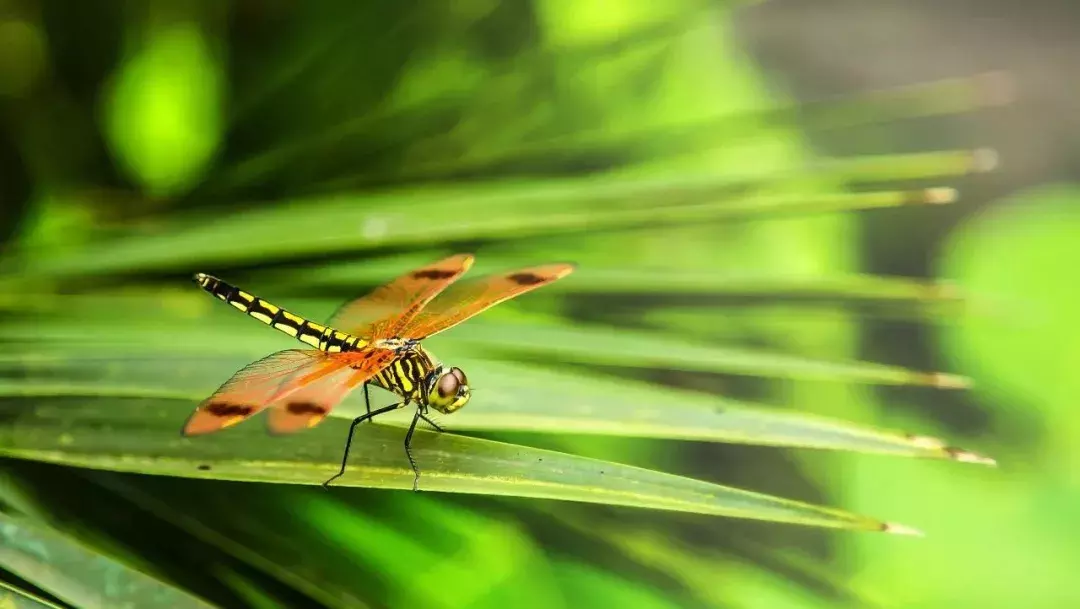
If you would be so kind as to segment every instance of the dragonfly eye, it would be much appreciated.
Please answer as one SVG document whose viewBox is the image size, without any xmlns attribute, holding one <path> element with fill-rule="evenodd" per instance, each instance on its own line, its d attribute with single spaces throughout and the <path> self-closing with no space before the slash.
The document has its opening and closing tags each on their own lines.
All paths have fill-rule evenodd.
<svg viewBox="0 0 1080 609">
<path fill-rule="evenodd" d="M 460 368 L 454 367 L 450 369 L 450 374 L 454 375 L 458 380 L 460 385 L 468 385 L 467 379 L 463 371 Z"/>
<path fill-rule="evenodd" d="M 460 382 L 457 376 L 451 372 L 443 375 L 438 381 L 436 389 L 440 397 L 444 399 L 456 396 Z"/>
</svg>

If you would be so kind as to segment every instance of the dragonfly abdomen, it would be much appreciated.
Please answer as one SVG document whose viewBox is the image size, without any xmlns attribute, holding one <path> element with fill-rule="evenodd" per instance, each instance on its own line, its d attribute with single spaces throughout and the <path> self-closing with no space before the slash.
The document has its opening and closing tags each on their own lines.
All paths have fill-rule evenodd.
<svg viewBox="0 0 1080 609">
<path fill-rule="evenodd" d="M 339 352 L 356 350 L 367 343 L 358 338 L 298 316 L 215 277 L 201 273 L 194 275 L 194 280 L 202 289 L 244 313 L 308 345 L 327 352 Z"/>
</svg>

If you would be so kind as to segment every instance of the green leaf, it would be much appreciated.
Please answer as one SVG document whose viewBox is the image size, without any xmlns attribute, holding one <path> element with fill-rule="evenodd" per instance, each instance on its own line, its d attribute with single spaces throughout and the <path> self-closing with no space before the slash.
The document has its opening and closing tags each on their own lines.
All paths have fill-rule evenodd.
<svg viewBox="0 0 1080 609">
<path fill-rule="evenodd" d="M 784 298 L 827 298 L 843 302 L 874 301 L 904 303 L 962 302 L 963 293 L 951 284 L 920 281 L 898 277 L 856 274 L 828 276 L 769 275 L 758 272 L 733 273 L 724 271 L 708 272 L 682 268 L 632 268 L 589 265 L 574 270 L 573 281 L 563 280 L 544 288 L 549 293 L 600 294 L 609 293 L 690 294 Z M 277 269 L 272 273 L 259 273 L 249 280 L 265 291 L 278 290 L 294 291 L 307 286 L 353 290 L 360 293 L 362 286 L 377 286 L 402 273 L 402 269 L 417 268 L 434 260 L 438 253 L 408 253 L 359 261 Z M 500 253 L 496 256 L 486 255 L 478 259 L 469 273 L 470 277 L 536 264 L 537 259 Z"/>
<path fill-rule="evenodd" d="M 27 591 L 21 589 L 7 582 L 0 580 L 0 609 L 64 609 L 59 605 L 55 604 Z"/>
<path fill-rule="evenodd" d="M 784 411 L 690 391 L 667 388 L 632 380 L 617 380 L 487 360 L 469 360 L 466 369 L 475 394 L 467 408 L 438 420 L 439 424 L 454 430 L 594 434 L 844 450 L 988 463 L 994 461 L 964 450 L 948 446 L 937 438 L 883 431 L 798 412 Z M 407 413 L 394 412 L 385 417 L 382 422 L 406 425 L 409 421 Z M 350 409 L 341 409 L 338 416 L 350 416 Z"/>
<path fill-rule="evenodd" d="M 439 349 L 437 353 L 446 361 L 465 368 L 474 388 L 474 398 L 466 409 L 439 421 L 449 429 L 463 431 L 508 431 L 550 433 L 580 433 L 847 450 L 984 463 L 994 461 L 928 436 L 876 430 L 848 423 L 638 381 L 577 374 L 561 369 L 469 357 L 467 350 Z M 32 353 L 10 353 L 0 360 L 0 369 L 19 370 L 20 380 L 0 380 L 0 396 L 31 398 L 64 397 L 160 398 L 190 401 L 191 407 L 210 393 L 233 372 L 273 349 L 246 349 L 236 355 L 195 355 L 202 345 L 197 330 L 184 333 L 190 354 L 148 349 L 146 358 L 127 345 L 119 351 L 63 342 L 51 349 L 39 344 Z M 351 418 L 362 412 L 362 393 L 357 391 L 331 414 Z M 407 426 L 412 413 L 400 411 L 381 416 L 380 422 Z M 388 393 L 374 389 L 373 405 L 389 405 Z M 223 333 L 209 333 L 205 353 L 213 352 L 209 341 L 221 342 Z"/>
<path fill-rule="evenodd" d="M 911 385 L 956 389 L 968 386 L 965 378 L 938 372 L 923 372 L 890 365 L 856 361 L 830 361 L 740 347 L 713 345 L 674 337 L 669 333 L 627 328 L 556 324 L 529 317 L 530 323 L 500 323 L 489 319 L 504 312 L 473 320 L 428 342 L 437 352 L 448 348 L 464 356 L 517 353 L 557 362 L 613 365 L 637 368 L 663 368 L 778 378 L 891 385 Z M 187 297 L 176 297 L 173 316 L 162 313 L 161 298 L 66 299 L 61 306 L 81 311 L 78 321 L 65 317 L 35 324 L 6 324 L 0 328 L 9 339 L 23 338 L 40 342 L 88 342 L 101 349 L 121 343 L 132 352 L 153 349 L 161 353 L 233 351 L 254 358 L 288 346 L 279 333 L 261 327 L 197 293 Z M 293 301 L 276 303 L 313 319 L 321 319 L 337 306 L 333 301 L 309 301 L 294 308 Z M 175 341 L 176 335 L 184 335 L 185 341 Z"/>
<path fill-rule="evenodd" d="M 209 436 L 182 439 L 177 432 L 189 410 L 170 402 L 148 400 L 87 399 L 18 401 L 21 412 L 10 415 L 0 433 L 0 454 L 67 465 L 146 474 L 317 485 L 337 470 L 348 423 L 331 419 L 313 430 L 291 437 L 268 437 L 258 425 L 250 424 Z M 548 498 L 766 520 L 827 527 L 909 533 L 908 528 L 838 511 L 643 469 L 526 447 L 417 429 L 413 439 L 413 453 L 421 469 L 420 489 L 434 491 Z M 361 425 L 356 433 L 348 472 L 334 485 L 411 489 L 413 476 L 402 450 L 402 430 L 380 425 Z"/>
<path fill-rule="evenodd" d="M 633 329 L 579 325 L 573 326 L 550 324 L 505 324 L 479 319 L 470 322 L 467 331 L 448 332 L 443 340 L 454 345 L 480 351 L 529 354 L 556 361 L 567 362 L 701 371 L 777 378 L 896 385 L 913 385 L 946 388 L 964 388 L 967 379 L 943 373 L 915 371 L 890 365 L 853 361 L 829 361 L 739 347 L 710 345 L 673 338 L 670 334 Z"/>
<path fill-rule="evenodd" d="M 154 269 L 183 269 L 189 272 L 194 264 L 237 263 L 273 258 L 352 251 L 366 251 L 393 246 L 426 246 L 458 240 L 517 237 L 644 225 L 711 222 L 794 214 L 827 213 L 876 208 L 953 202 L 956 194 L 949 189 L 855 193 L 773 193 L 756 190 L 746 191 L 729 177 L 701 174 L 639 178 L 605 177 L 499 183 L 354 194 L 340 194 L 263 206 L 208 221 L 196 214 L 168 221 L 152 234 L 135 234 L 99 242 L 92 257 L 81 251 L 38 249 L 27 253 L 20 271 L 42 275 L 76 275 Z M 437 223 L 415 221 L 425 217 L 440 217 Z"/>
<path fill-rule="evenodd" d="M 318 559 L 313 558 L 301 567 L 295 565 L 295 539 L 310 539 L 297 532 L 295 523 L 272 522 L 266 511 L 275 505 L 274 501 L 267 501 L 268 490 L 261 488 L 253 488 L 238 496 L 223 489 L 217 493 L 202 492 L 194 495 L 189 487 L 177 489 L 174 484 L 154 485 L 152 480 L 134 480 L 99 471 L 87 472 L 86 478 L 111 491 L 145 512 L 172 524 L 199 541 L 234 558 L 327 606 L 336 606 L 346 598 L 356 606 L 361 606 L 353 587 L 334 580 L 327 571 L 311 564 Z M 217 566 L 220 577 L 242 596 L 261 600 L 263 594 L 252 584 L 223 563 Z M 287 526 L 294 532 L 287 541 L 287 551 L 280 547 L 278 536 L 266 535 L 266 531 Z M 238 523 L 238 528 L 250 534 L 246 537 L 225 526 Z"/>
<path fill-rule="evenodd" d="M 602 606 L 629 607 L 644 609 L 677 609 L 680 605 L 669 595 L 664 595 L 647 583 L 639 580 L 628 580 L 613 573 L 603 571 L 584 562 L 564 560 L 555 560 L 552 565 L 568 595 L 583 606 Z"/>
<path fill-rule="evenodd" d="M 986 72 L 978 75 L 923 82 L 897 87 L 873 90 L 848 97 L 828 99 L 806 105 L 805 117 L 809 128 L 818 130 L 839 129 L 869 124 L 881 124 L 889 121 L 969 112 L 978 108 L 998 106 L 1009 103 L 1015 96 L 1012 92 L 1014 87 L 1008 74 L 1001 72 Z"/>
<path fill-rule="evenodd" d="M 119 609 L 148 607 L 209 608 L 213 606 L 189 594 L 128 567 L 110 558 L 92 551 L 68 537 L 41 524 L 0 512 L 0 567 L 39 587 L 65 602 L 81 608 Z"/>
<path fill-rule="evenodd" d="M 837 606 L 833 603 L 823 605 L 821 596 L 856 599 L 852 605 L 868 609 L 883 606 L 849 584 L 846 578 L 840 577 L 827 566 L 795 551 L 782 551 L 776 548 L 762 549 L 762 539 L 740 539 L 735 545 L 738 550 L 725 552 L 713 547 L 688 546 L 675 540 L 663 529 L 640 523 L 628 528 L 615 521 L 599 518 L 575 507 L 567 506 L 557 510 L 542 510 L 542 506 L 529 506 L 575 533 L 602 541 L 623 556 L 645 567 L 662 572 L 706 605 L 718 607 L 753 606 L 762 595 L 784 591 L 801 597 L 799 606 Z M 715 573 L 735 571 L 740 576 L 724 586 L 716 586 Z M 817 590 L 817 594 L 792 585 L 793 581 L 812 582 L 810 587 Z M 788 606 L 779 601 L 775 606 Z"/>
<path fill-rule="evenodd" d="M 326 606 L 359 606 L 370 577 L 393 591 L 394 602 L 382 602 L 381 607 L 514 607 L 546 609 L 558 605 L 558 593 L 547 575 L 546 556 L 527 530 L 507 518 L 457 506 L 453 501 L 417 494 L 395 494 L 336 490 L 330 493 L 308 487 L 277 485 L 246 485 L 243 493 L 230 492 L 234 485 L 197 485 L 164 478 L 134 478 L 95 472 L 87 476 L 208 543 L 302 591 Z M 296 539 L 305 539 L 307 551 L 301 564 L 296 561 Z M 493 602 L 492 596 L 525 597 Z M 417 573 L 423 573 L 424 586 L 417 586 Z"/>
</svg>

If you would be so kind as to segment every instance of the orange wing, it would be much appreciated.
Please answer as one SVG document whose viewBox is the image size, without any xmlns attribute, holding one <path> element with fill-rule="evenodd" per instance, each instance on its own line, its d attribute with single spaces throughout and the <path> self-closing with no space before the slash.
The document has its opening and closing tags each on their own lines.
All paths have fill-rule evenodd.
<svg viewBox="0 0 1080 609">
<path fill-rule="evenodd" d="M 551 264 L 518 270 L 502 274 L 485 276 L 456 284 L 445 291 L 414 316 L 398 333 L 398 337 L 410 339 L 423 339 L 443 331 L 460 323 L 499 303 L 550 283 L 571 273 L 575 267 L 570 264 Z"/>
<path fill-rule="evenodd" d="M 378 349 L 363 350 L 359 362 L 354 362 L 334 371 L 299 388 L 271 405 L 267 423 L 269 430 L 276 434 L 287 434 L 313 427 L 321 422 L 337 404 L 341 402 L 350 392 L 367 381 L 395 359 L 396 355 L 394 351 Z M 347 359 L 357 358 L 357 354 L 350 354 Z"/>
<path fill-rule="evenodd" d="M 394 352 L 372 349 L 361 353 L 329 354 L 321 351 L 292 349 L 276 353 L 251 364 L 236 373 L 211 396 L 202 402 L 188 420 L 183 430 L 185 436 L 206 434 L 234 425 L 275 404 L 282 403 L 286 407 L 293 402 L 292 395 L 311 386 L 327 390 L 329 381 L 340 379 L 354 387 L 371 377 L 393 360 Z M 305 402 L 326 403 L 327 395 L 316 401 L 313 397 L 315 389 L 305 395 Z M 348 391 L 344 391 L 330 406 L 336 404 Z"/>
<path fill-rule="evenodd" d="M 332 363 L 325 353 L 317 350 L 290 349 L 278 352 L 250 364 L 237 372 L 212 395 L 201 403 L 185 424 L 183 434 L 188 436 L 205 434 L 236 424 L 262 410 L 281 394 L 283 388 L 289 387 L 289 380 L 323 371 Z"/>
<path fill-rule="evenodd" d="M 350 302 L 339 309 L 329 320 L 329 325 L 350 334 L 367 338 L 392 338 L 433 298 L 456 280 L 471 267 L 474 257 L 470 254 L 458 254 L 403 275 L 365 296 Z"/>
</svg>

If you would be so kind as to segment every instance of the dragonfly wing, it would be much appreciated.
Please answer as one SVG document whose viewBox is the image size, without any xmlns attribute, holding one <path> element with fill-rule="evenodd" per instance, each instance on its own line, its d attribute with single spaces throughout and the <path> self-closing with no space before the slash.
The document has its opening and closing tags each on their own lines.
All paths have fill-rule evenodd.
<svg viewBox="0 0 1080 609">
<path fill-rule="evenodd" d="M 470 268 L 475 258 L 470 254 L 458 254 L 403 275 L 367 295 L 345 304 L 329 320 L 329 325 L 356 336 L 369 337 L 392 337 L 431 300 Z"/>
<path fill-rule="evenodd" d="M 322 351 L 291 349 L 278 352 L 250 364 L 237 372 L 212 395 L 201 403 L 187 421 L 183 430 L 185 437 L 213 432 L 240 422 L 259 412 L 288 392 L 297 388 L 296 380 L 330 372 L 335 363 Z"/>
<path fill-rule="evenodd" d="M 388 365 L 398 356 L 391 350 L 371 349 L 363 353 L 359 361 L 350 363 L 346 358 L 339 358 L 347 362 L 344 366 L 316 379 L 289 393 L 271 405 L 267 420 L 268 429 L 275 434 L 288 434 L 310 428 L 318 424 L 354 389 L 363 384 Z M 356 354 L 350 354 L 350 359 L 356 359 Z"/>
<path fill-rule="evenodd" d="M 423 339 L 452 327 L 499 303 L 550 283 L 571 273 L 575 267 L 570 264 L 551 264 L 481 277 L 453 285 L 416 314 L 397 335 L 402 338 Z"/>
</svg>

